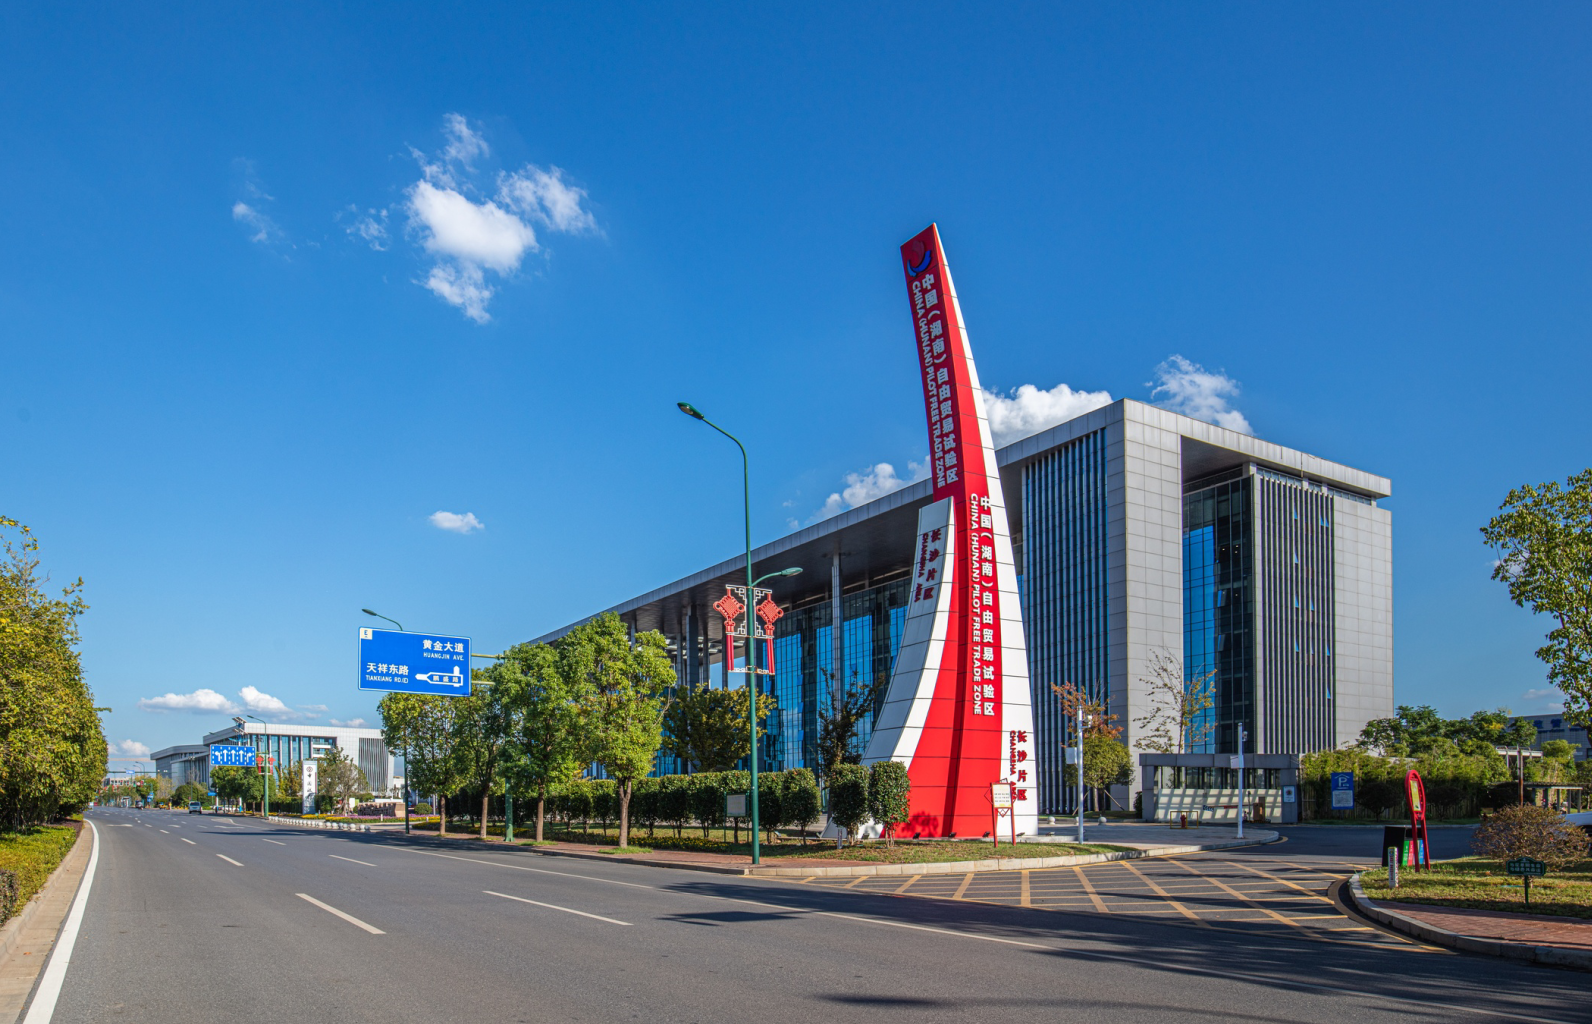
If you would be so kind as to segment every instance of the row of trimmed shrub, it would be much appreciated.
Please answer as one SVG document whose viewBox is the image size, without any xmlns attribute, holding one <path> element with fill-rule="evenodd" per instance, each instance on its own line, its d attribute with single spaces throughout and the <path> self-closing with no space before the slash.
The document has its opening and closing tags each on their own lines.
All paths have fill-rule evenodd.
<svg viewBox="0 0 1592 1024">
<path fill-rule="evenodd" d="M 745 770 L 643 778 L 635 781 L 629 808 L 632 829 L 642 825 L 651 835 L 658 826 L 673 828 L 677 837 L 685 827 L 700 827 L 705 837 L 711 829 L 726 827 L 726 797 L 750 790 L 750 773 Z M 783 828 L 807 829 L 821 817 L 821 796 L 812 770 L 802 768 L 759 774 L 759 825 L 768 832 Z M 547 813 L 572 827 L 576 823 L 601 822 L 605 828 L 619 819 L 620 803 L 615 781 L 581 779 L 552 789 L 548 799 Z"/>
</svg>

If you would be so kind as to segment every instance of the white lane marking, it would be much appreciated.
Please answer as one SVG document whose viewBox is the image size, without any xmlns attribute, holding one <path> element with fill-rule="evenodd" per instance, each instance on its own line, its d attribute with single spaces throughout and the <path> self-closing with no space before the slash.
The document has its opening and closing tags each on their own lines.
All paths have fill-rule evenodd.
<svg viewBox="0 0 1592 1024">
<path fill-rule="evenodd" d="M 303 893 L 297 893 L 296 895 L 314 905 L 377 936 L 387 933 L 366 923 L 346 913 Z"/>
<path fill-rule="evenodd" d="M 181 837 L 181 842 L 182 841 L 191 845 L 198 845 L 194 841 Z"/>
<path fill-rule="evenodd" d="M 372 863 L 341 856 L 339 855 L 331 854 L 327 856 L 337 859 L 340 859 L 349 862 L 372 867 L 377 867 Z"/>
<path fill-rule="evenodd" d="M 94 880 L 100 851 L 97 828 L 89 821 L 94 843 L 86 870 L 40 982 L 32 1003 L 22 1024 L 48 1024 L 54 1013 L 84 915 L 89 894 Z"/>
<path fill-rule="evenodd" d="M 262 841 L 263 841 L 277 845 L 287 845 L 284 843 L 276 840 L 266 839 L 262 837 Z"/>
<path fill-rule="evenodd" d="M 223 854 L 218 853 L 217 856 L 227 862 L 236 866 L 245 866 L 240 862 L 235 860 Z"/>
<path fill-rule="evenodd" d="M 618 920 L 569 908 L 510 895 L 484 889 L 483 893 L 538 906 L 560 911 L 622 926 L 632 926 L 631 923 Z"/>
<path fill-rule="evenodd" d="M 388 843 L 387 847 L 430 856 L 643 889 L 669 894 L 692 896 L 779 910 L 789 913 L 807 913 L 861 923 L 938 933 L 946 936 L 1143 965 L 1155 970 L 1171 968 L 1185 973 L 1218 978 L 1240 978 L 1265 986 L 1288 986 L 1400 1003 L 1429 1009 L 1437 1007 L 1453 1011 L 1499 1018 L 1530 1021 L 1536 1024 L 1573 1024 L 1569 1021 L 1514 1012 L 1492 1010 L 1471 1006 L 1457 1006 L 1302 981 L 1291 978 L 1277 978 L 1235 971 L 1166 964 L 1162 961 L 1083 949 L 1051 946 L 980 934 L 815 910 L 739 898 L 696 893 L 680 893 L 676 890 L 568 872 L 554 871 L 481 859 L 410 849 L 402 844 Z"/>
<path fill-rule="evenodd" d="M 153 826 L 147 823 L 139 823 L 144 824 L 144 827 L 153 827 Z M 750 702 L 750 697 L 748 699 Z"/>
<path fill-rule="evenodd" d="M 170 834 L 167 830 L 163 829 L 158 830 L 160 831 L 164 834 Z M 750 702 L 750 697 L 748 699 Z"/>
</svg>

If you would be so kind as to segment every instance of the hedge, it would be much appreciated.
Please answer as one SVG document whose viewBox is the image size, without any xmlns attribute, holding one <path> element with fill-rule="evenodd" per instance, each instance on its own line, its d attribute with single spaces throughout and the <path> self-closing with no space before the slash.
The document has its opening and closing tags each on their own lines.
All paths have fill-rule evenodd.
<svg viewBox="0 0 1592 1024">
<path fill-rule="evenodd" d="M 711 829 L 724 827 L 727 795 L 747 792 L 751 783 L 748 771 L 732 771 L 655 777 L 636 780 L 630 804 L 632 827 L 643 826 L 651 836 L 659 826 L 672 828 L 677 838 L 686 827 L 700 827 L 705 838 Z M 820 815 L 820 794 L 812 771 L 801 768 L 777 772 L 764 772 L 759 775 L 759 824 L 767 833 L 782 828 L 804 829 L 816 823 Z M 550 789 L 546 813 L 571 828 L 579 821 L 582 831 L 595 820 L 605 828 L 618 817 L 618 798 L 613 781 L 583 779 Z"/>
<path fill-rule="evenodd" d="M 78 829 L 70 826 L 43 826 L 16 833 L 0 834 L 0 879 L 6 874 L 14 875 L 14 883 L 0 882 L 0 921 L 4 921 L 17 912 L 41 889 L 52 871 L 57 867 L 76 841 Z"/>
<path fill-rule="evenodd" d="M 1340 817 L 1398 818 L 1405 807 L 1404 780 L 1410 768 L 1420 771 L 1428 802 L 1429 819 L 1475 817 L 1483 807 L 1494 807 L 1514 802 L 1514 783 L 1504 758 L 1496 754 L 1486 755 L 1453 754 L 1415 758 L 1382 757 L 1354 749 L 1315 752 L 1300 757 L 1300 820 Z M 1330 775 L 1335 772 L 1355 773 L 1355 809 L 1335 812 L 1331 806 Z"/>
</svg>

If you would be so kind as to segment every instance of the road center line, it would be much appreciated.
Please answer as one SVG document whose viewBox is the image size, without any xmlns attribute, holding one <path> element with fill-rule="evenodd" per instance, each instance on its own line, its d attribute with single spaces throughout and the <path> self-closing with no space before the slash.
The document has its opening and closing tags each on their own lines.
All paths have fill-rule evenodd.
<svg viewBox="0 0 1592 1024">
<path fill-rule="evenodd" d="M 236 866 L 245 866 L 240 862 L 235 860 L 223 854 L 216 853 L 216 856 L 225 861 Z"/>
<path fill-rule="evenodd" d="M 330 854 L 329 856 L 336 859 L 340 859 L 349 862 L 372 867 L 377 867 L 373 863 L 367 862 L 334 854 Z"/>
<path fill-rule="evenodd" d="M 618 920 L 569 908 L 510 895 L 484 889 L 483 893 L 538 906 L 623 926 L 632 926 L 631 923 Z"/>
<path fill-rule="evenodd" d="M 278 841 L 274 840 L 266 839 L 262 837 L 262 841 L 263 841 L 277 845 L 286 845 L 285 843 Z"/>
<path fill-rule="evenodd" d="M 303 893 L 295 894 L 310 903 L 326 911 L 375 935 L 387 934 L 380 929 L 374 927 L 342 911 Z"/>
</svg>

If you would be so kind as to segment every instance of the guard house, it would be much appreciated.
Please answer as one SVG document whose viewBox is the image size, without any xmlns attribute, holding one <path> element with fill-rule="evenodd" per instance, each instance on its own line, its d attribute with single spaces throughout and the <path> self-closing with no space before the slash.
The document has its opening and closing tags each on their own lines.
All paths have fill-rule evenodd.
<svg viewBox="0 0 1592 1024">
<path fill-rule="evenodd" d="M 1293 824 L 1299 822 L 1299 756 L 1294 754 L 1246 754 L 1243 769 L 1232 768 L 1230 755 L 1198 754 L 1142 754 L 1139 758 L 1143 783 L 1143 820 L 1175 823 L 1185 814 L 1189 824 L 1238 823 L 1240 806 L 1239 771 L 1243 772 L 1242 804 L 1245 821 L 1260 824 Z"/>
</svg>

